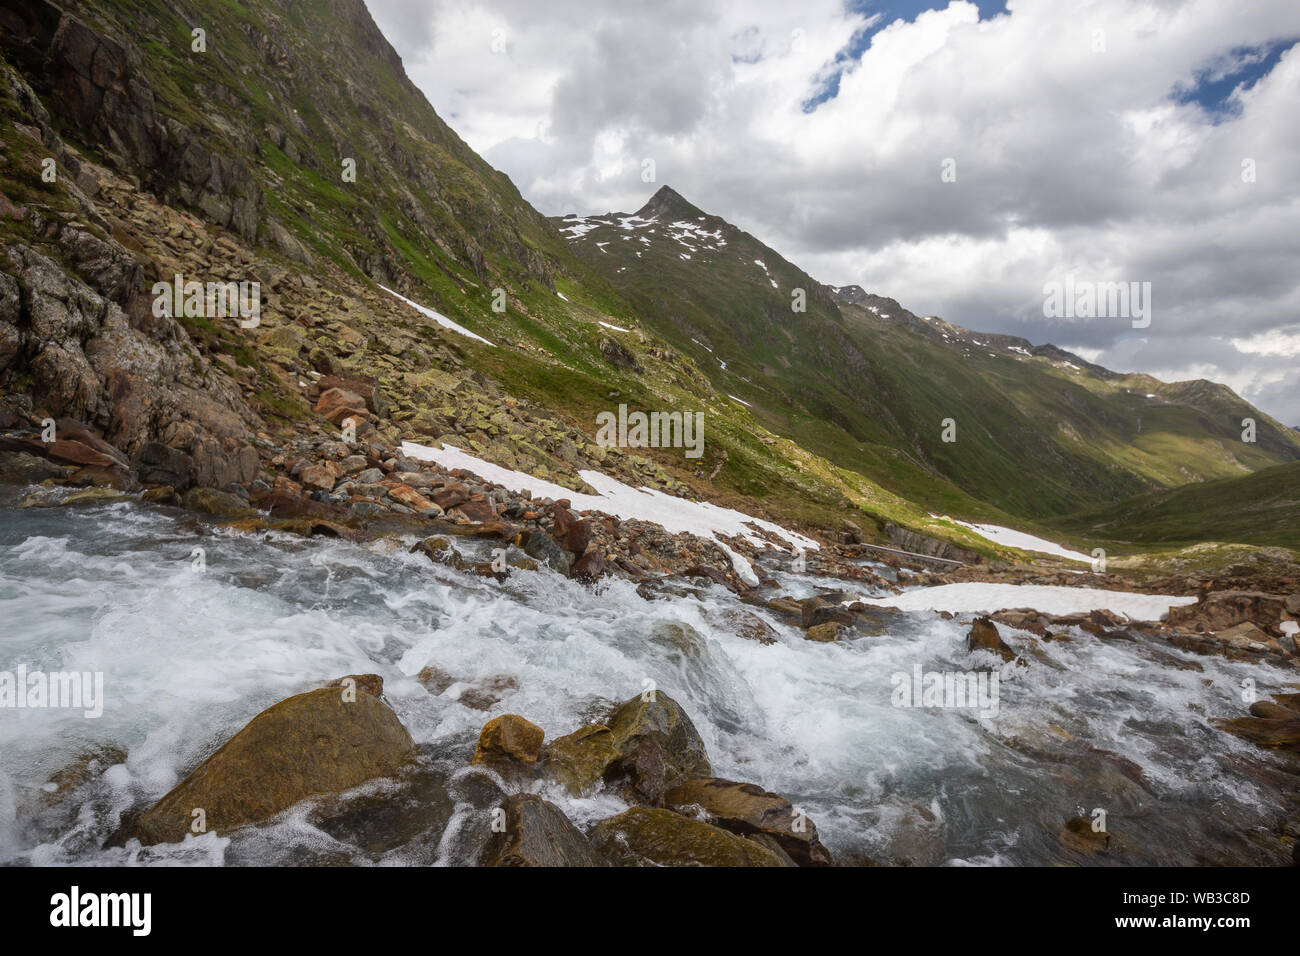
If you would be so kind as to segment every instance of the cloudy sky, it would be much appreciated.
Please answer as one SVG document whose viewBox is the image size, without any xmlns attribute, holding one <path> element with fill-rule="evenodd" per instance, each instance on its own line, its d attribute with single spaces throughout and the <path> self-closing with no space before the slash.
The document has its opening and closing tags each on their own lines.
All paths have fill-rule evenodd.
<svg viewBox="0 0 1300 956">
<path fill-rule="evenodd" d="M 1298 0 L 771 0 L 646 0 L 637 4 L 570 0 L 366 0 L 374 16 L 435 108 L 472 147 L 512 178 L 526 198 L 547 215 L 637 210 L 659 185 L 668 184 L 701 208 L 745 228 L 824 283 L 861 286 L 965 326 L 1057 343 L 1112 369 L 1222 381 L 1288 424 L 1300 424 L 1300 8 Z M 1151 282 L 1151 325 L 1136 330 L 1128 317 L 1050 318 L 1044 315 L 1044 285 L 1068 276 L 1081 283 Z M 642 182 L 645 159 L 654 160 L 655 183 Z"/>
</svg>

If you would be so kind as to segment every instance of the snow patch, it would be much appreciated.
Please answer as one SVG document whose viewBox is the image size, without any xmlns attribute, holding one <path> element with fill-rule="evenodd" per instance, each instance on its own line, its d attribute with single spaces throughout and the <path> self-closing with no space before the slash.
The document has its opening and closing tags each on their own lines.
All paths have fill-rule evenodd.
<svg viewBox="0 0 1300 956">
<path fill-rule="evenodd" d="M 1054 543 L 1020 531 L 990 524 L 976 524 L 953 520 L 955 523 L 995 543 L 1028 551 L 1032 551 L 1073 560 L 1091 563 L 1092 558 L 1079 552 L 1066 549 Z"/>
<path fill-rule="evenodd" d="M 973 582 L 917 588 L 899 595 L 862 599 L 865 604 L 896 607 L 904 611 L 934 610 L 955 613 L 990 613 L 1005 609 L 1030 608 L 1046 614 L 1062 615 L 1107 610 L 1141 621 L 1158 621 L 1171 607 L 1196 603 L 1197 597 L 1142 594 L 1101 589 L 1043 585 L 1021 585 Z"/>
<path fill-rule="evenodd" d="M 419 304 L 380 284 L 380 288 L 402 301 L 413 307 L 422 314 L 432 319 L 442 326 L 467 337 L 494 347 L 493 343 L 460 325 L 449 318 L 429 308 Z"/>
<path fill-rule="evenodd" d="M 642 520 L 659 524 L 670 533 L 689 533 L 712 539 L 727 553 L 738 576 L 752 586 L 758 585 L 758 578 L 749 562 L 719 539 L 719 535 L 740 537 L 762 548 L 771 545 L 749 525 L 763 529 L 796 549 L 818 551 L 819 545 L 811 539 L 776 524 L 730 509 L 674 497 L 650 488 L 634 488 L 596 470 L 581 470 L 578 475 L 598 492 L 594 495 L 582 494 L 552 483 L 484 461 L 450 445 L 435 449 L 412 442 L 402 442 L 402 454 L 408 458 L 435 462 L 447 469 L 463 468 L 486 480 L 517 492 L 528 491 L 535 497 L 569 499 L 574 511 L 599 511 L 627 520 Z"/>
</svg>

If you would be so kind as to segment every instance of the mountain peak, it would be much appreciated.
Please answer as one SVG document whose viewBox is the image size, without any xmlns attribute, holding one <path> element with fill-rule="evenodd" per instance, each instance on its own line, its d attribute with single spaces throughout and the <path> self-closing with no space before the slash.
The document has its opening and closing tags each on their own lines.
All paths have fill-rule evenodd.
<svg viewBox="0 0 1300 956">
<path fill-rule="evenodd" d="M 644 218 L 667 215 L 674 218 L 697 218 L 706 215 L 668 185 L 661 186 L 641 209 L 635 214 L 639 217 Z"/>
</svg>

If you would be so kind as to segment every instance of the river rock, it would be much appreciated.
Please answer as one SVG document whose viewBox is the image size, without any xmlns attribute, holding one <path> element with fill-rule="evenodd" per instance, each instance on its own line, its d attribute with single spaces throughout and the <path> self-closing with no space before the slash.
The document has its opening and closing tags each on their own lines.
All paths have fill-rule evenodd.
<svg viewBox="0 0 1300 956">
<path fill-rule="evenodd" d="M 602 781 L 608 768 L 622 757 L 609 727 L 602 724 L 591 724 L 553 741 L 542 750 L 547 775 L 561 784 L 573 795 L 580 796 L 590 792 Z"/>
<path fill-rule="evenodd" d="M 353 674 L 333 680 L 324 686 L 331 688 L 339 688 L 345 691 L 353 691 L 359 693 L 367 693 L 378 698 L 382 697 L 384 684 L 382 676 L 377 674 Z M 348 699 L 346 694 L 344 700 Z"/>
<path fill-rule="evenodd" d="M 41 456 L 21 451 L 0 451 L 0 484 L 37 484 L 49 478 L 63 478 L 72 472 L 71 468 L 49 461 Z"/>
<path fill-rule="evenodd" d="M 597 823 L 592 833 L 592 843 L 615 864 L 633 866 L 655 865 L 660 866 L 779 867 L 785 865 L 778 855 L 754 841 L 748 840 L 713 825 L 663 809 L 647 807 L 634 807 L 614 817 Z"/>
<path fill-rule="evenodd" d="M 630 752 L 622 755 L 606 769 L 605 780 L 627 803 L 636 805 L 661 806 L 665 789 L 666 765 L 662 747 L 655 739 L 641 738 Z"/>
<path fill-rule="evenodd" d="M 170 486 L 182 492 L 190 487 L 194 470 L 194 463 L 190 455 L 159 442 L 151 441 L 142 445 L 137 454 L 135 464 L 139 480 L 144 483 Z"/>
<path fill-rule="evenodd" d="M 967 636 L 967 649 L 972 652 L 981 650 L 994 652 L 1007 661 L 1013 660 L 1016 656 L 1014 651 L 1003 642 L 995 625 L 987 616 L 976 618 Z"/>
<path fill-rule="evenodd" d="M 502 830 L 493 830 L 481 854 L 480 865 L 498 867 L 605 867 L 610 865 L 555 804 L 546 801 L 535 794 L 525 793 L 509 797 L 498 808 L 503 811 Z"/>
<path fill-rule="evenodd" d="M 1215 725 L 1227 732 L 1265 748 L 1282 750 L 1292 752 L 1300 752 L 1300 717 L 1294 717 L 1281 719 L 1253 717 L 1214 720 Z"/>
<path fill-rule="evenodd" d="M 744 609 L 728 607 L 708 615 L 710 620 L 718 626 L 748 640 L 752 640 L 765 645 L 770 645 L 778 642 L 778 635 L 773 627 L 757 615 Z"/>
<path fill-rule="evenodd" d="M 664 798 L 666 808 L 688 813 L 693 806 L 700 808 L 708 822 L 742 836 L 762 833 L 772 837 L 795 862 L 802 866 L 834 866 L 830 852 L 820 842 L 815 824 L 805 816 L 797 813 L 789 801 L 754 784 L 736 782 L 719 778 L 697 778 L 689 780 L 667 792 Z"/>
<path fill-rule="evenodd" d="M 558 573 L 568 576 L 570 567 L 568 557 L 562 548 L 545 532 L 539 529 L 531 531 L 524 545 L 524 551 L 530 557 L 550 567 Z"/>
<path fill-rule="evenodd" d="M 333 468 L 325 464 L 309 464 L 298 473 L 297 479 L 305 489 L 311 490 L 332 491 L 337 481 Z"/>
<path fill-rule="evenodd" d="M 599 578 L 604 568 L 605 559 L 603 553 L 598 550 L 591 550 L 576 560 L 571 569 L 571 575 L 575 580 L 584 581 L 594 581 Z"/>
<path fill-rule="evenodd" d="M 190 510 L 226 518 L 258 517 L 258 512 L 237 495 L 207 487 L 192 488 L 183 495 L 183 506 Z"/>
<path fill-rule="evenodd" d="M 1278 627 L 1287 604 L 1286 596 L 1255 591 L 1235 590 L 1223 590 L 1209 593 L 1194 604 L 1171 607 L 1168 616 L 1168 624 L 1175 626 L 1185 626 L 1221 632 L 1245 622 L 1253 623 L 1276 637 L 1280 634 Z"/>
<path fill-rule="evenodd" d="M 703 741 L 683 708 L 663 692 L 656 691 L 630 699 L 615 709 L 604 722 L 611 730 L 614 744 L 625 757 L 632 755 L 641 740 L 650 740 L 662 750 L 664 764 L 664 788 L 675 787 L 691 777 L 712 777 L 711 767 Z"/>
<path fill-rule="evenodd" d="M 393 776 L 414 756 L 414 742 L 393 711 L 372 693 L 358 693 L 352 701 L 339 688 L 322 688 L 291 697 L 262 712 L 142 816 L 136 833 L 144 844 L 180 841 L 190 831 L 195 808 L 204 810 L 207 831 L 222 832 L 267 819 L 309 796 L 342 792 L 373 778 Z"/>
<path fill-rule="evenodd" d="M 1111 844 L 1111 835 L 1106 832 L 1093 830 L 1093 820 L 1085 815 L 1069 819 L 1060 834 L 1061 842 L 1066 846 L 1081 853 L 1092 854 L 1102 853 L 1109 849 Z"/>
<path fill-rule="evenodd" d="M 831 621 L 836 621 L 842 624 L 851 626 L 855 620 L 852 612 L 836 603 L 831 602 L 820 596 L 813 596 L 800 601 L 801 626 L 808 628 Z"/>
<path fill-rule="evenodd" d="M 837 640 L 845 626 L 837 621 L 829 621 L 810 627 L 805 634 L 805 639 L 817 642 L 833 642 Z"/>
<path fill-rule="evenodd" d="M 471 763 L 479 764 L 503 759 L 527 763 L 537 763 L 545 734 L 541 728 L 516 714 L 505 714 L 492 719 L 482 729 Z"/>
<path fill-rule="evenodd" d="M 1281 647 L 1269 634 L 1251 622 L 1247 621 L 1217 632 L 1215 636 L 1221 641 L 1231 646 L 1249 650 L 1268 651 L 1280 651 Z"/>
</svg>

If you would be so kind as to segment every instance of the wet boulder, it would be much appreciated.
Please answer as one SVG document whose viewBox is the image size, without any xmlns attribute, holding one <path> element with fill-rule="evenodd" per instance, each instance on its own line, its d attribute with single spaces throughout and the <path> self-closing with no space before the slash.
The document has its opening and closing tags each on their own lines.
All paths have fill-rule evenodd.
<svg viewBox="0 0 1300 956">
<path fill-rule="evenodd" d="M 777 632 L 770 624 L 757 615 L 744 609 L 727 607 L 709 614 L 712 623 L 745 639 L 768 645 L 776 643 L 778 639 Z"/>
<path fill-rule="evenodd" d="M 1085 816 L 1076 816 L 1067 821 L 1059 836 L 1062 843 L 1067 847 L 1077 852 L 1089 855 L 1103 853 L 1112 848 L 1112 836 L 1103 830 L 1095 829 L 1092 818 Z"/>
<path fill-rule="evenodd" d="M 225 518 L 254 518 L 259 516 L 258 512 L 239 496 L 209 487 L 196 487 L 187 491 L 183 497 L 183 506 L 189 510 Z"/>
<path fill-rule="evenodd" d="M 1263 748 L 1282 750 L 1300 754 L 1300 715 L 1289 718 L 1255 717 L 1246 717 L 1217 720 L 1213 722 L 1223 730 Z"/>
<path fill-rule="evenodd" d="M 567 554 L 546 532 L 539 530 L 532 530 L 524 544 L 524 550 L 527 555 L 540 563 L 548 566 L 558 573 L 568 576 L 570 568 L 569 560 Z"/>
<path fill-rule="evenodd" d="M 544 737 L 543 729 L 516 714 L 505 714 L 492 719 L 483 727 L 471 763 L 478 764 L 502 760 L 533 764 L 538 761 Z"/>
<path fill-rule="evenodd" d="M 1006 661 L 1013 660 L 1016 656 L 1014 651 L 1003 642 L 995 625 L 986 615 L 975 619 L 967 637 L 967 646 L 969 651 L 990 651 L 999 655 Z"/>
<path fill-rule="evenodd" d="M 687 781 L 665 793 L 665 807 L 689 814 L 693 808 L 699 808 L 707 822 L 742 836 L 764 834 L 774 839 L 789 857 L 800 866 L 833 866 L 832 854 L 821 844 L 815 824 L 783 797 L 766 791 L 755 784 L 736 782 L 719 778 L 695 778 Z"/>
<path fill-rule="evenodd" d="M 601 783 L 609 767 L 622 757 L 609 727 L 601 724 L 591 724 L 563 737 L 558 738 L 542 749 L 547 777 L 560 783 L 573 795 L 580 796 L 592 791 Z"/>
<path fill-rule="evenodd" d="M 527 792 L 509 797 L 495 811 L 492 831 L 480 857 L 480 865 L 498 867 L 606 867 L 609 863 L 556 805 Z"/>
<path fill-rule="evenodd" d="M 805 639 L 816 642 L 828 643 L 836 641 L 846 627 L 838 621 L 827 621 L 808 628 L 805 634 Z"/>
<path fill-rule="evenodd" d="M 851 611 L 821 596 L 812 596 L 800 602 L 801 625 L 805 628 L 809 628 L 825 623 L 834 621 L 849 626 L 854 625 L 855 617 Z"/>
<path fill-rule="evenodd" d="M 651 741 L 662 751 L 664 766 L 664 787 L 671 788 L 691 778 L 712 776 L 711 767 L 703 741 L 684 709 L 666 694 L 656 691 L 633 698 L 616 708 L 605 721 L 611 732 L 614 744 L 624 756 L 633 754 L 641 741 Z"/>
<path fill-rule="evenodd" d="M 1287 606 L 1287 597 L 1283 595 L 1241 590 L 1220 590 L 1204 595 L 1196 604 L 1171 607 L 1167 620 L 1170 625 L 1222 632 L 1243 623 L 1252 623 L 1275 637 L 1280 636 L 1279 625 Z"/>
<path fill-rule="evenodd" d="M 374 694 L 337 688 L 321 688 L 286 699 L 261 713 L 140 817 L 136 833 L 144 844 L 179 841 L 202 821 L 206 831 L 222 832 L 267 819 L 310 796 L 342 792 L 372 779 L 396 775 L 414 756 L 414 742 L 393 711 Z"/>
<path fill-rule="evenodd" d="M 647 807 L 634 807 L 616 816 L 599 822 L 592 831 L 592 844 L 615 864 L 629 866 L 780 867 L 786 865 L 781 857 L 758 842 L 749 840 L 716 826 L 663 809 Z"/>
<path fill-rule="evenodd" d="M 67 477 L 72 469 L 50 461 L 41 456 L 23 451 L 6 451 L 0 447 L 0 484 L 37 484 L 49 478 L 59 479 Z"/>
</svg>

